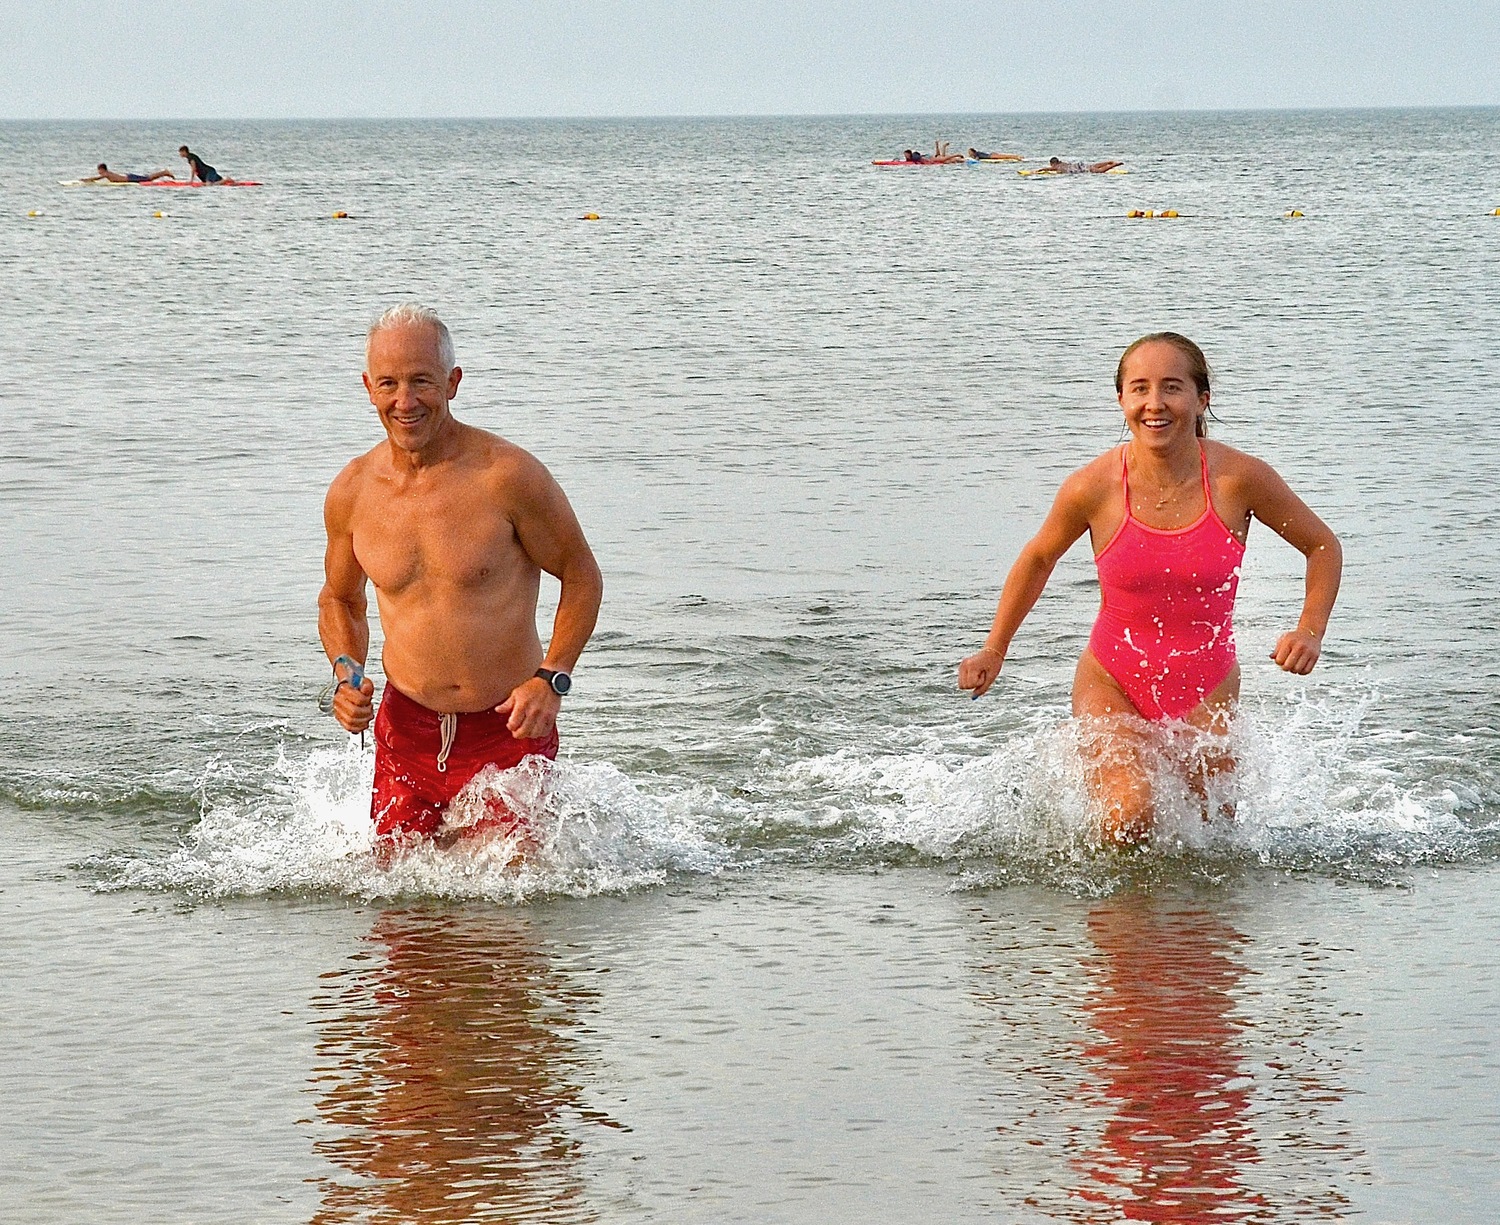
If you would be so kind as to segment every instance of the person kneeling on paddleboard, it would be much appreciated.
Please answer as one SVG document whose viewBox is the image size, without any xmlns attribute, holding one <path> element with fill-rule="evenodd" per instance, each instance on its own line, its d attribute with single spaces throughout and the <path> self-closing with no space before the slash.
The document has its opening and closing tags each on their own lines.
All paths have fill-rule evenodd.
<svg viewBox="0 0 1500 1225">
<path fill-rule="evenodd" d="M 190 181 L 197 181 L 206 184 L 215 184 L 227 181 L 219 173 L 215 168 L 203 162 L 199 156 L 191 152 L 188 146 L 184 145 L 179 147 L 179 156 L 187 160 L 191 170 Z"/>
</svg>

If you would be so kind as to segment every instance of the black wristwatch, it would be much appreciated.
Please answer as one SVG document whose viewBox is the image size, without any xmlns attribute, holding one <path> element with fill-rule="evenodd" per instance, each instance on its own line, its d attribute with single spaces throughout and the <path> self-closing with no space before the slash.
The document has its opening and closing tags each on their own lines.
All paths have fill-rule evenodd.
<svg viewBox="0 0 1500 1225">
<path fill-rule="evenodd" d="M 551 670 L 544 667 L 538 669 L 534 675 L 546 681 L 557 695 L 564 696 L 569 692 L 572 686 L 572 678 L 568 672 L 557 670 Z"/>
</svg>

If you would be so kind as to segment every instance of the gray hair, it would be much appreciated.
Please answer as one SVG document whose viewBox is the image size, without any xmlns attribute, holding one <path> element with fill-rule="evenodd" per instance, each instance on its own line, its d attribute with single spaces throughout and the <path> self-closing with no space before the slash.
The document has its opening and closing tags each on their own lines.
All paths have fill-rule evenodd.
<svg viewBox="0 0 1500 1225">
<path fill-rule="evenodd" d="M 372 323 L 367 333 L 366 348 L 366 365 L 368 369 L 370 343 L 378 332 L 395 328 L 414 326 L 430 327 L 437 334 L 439 358 L 445 370 L 449 372 L 456 366 L 455 352 L 451 334 L 436 312 L 419 304 L 407 302 L 392 306 L 381 313 Z"/>
</svg>

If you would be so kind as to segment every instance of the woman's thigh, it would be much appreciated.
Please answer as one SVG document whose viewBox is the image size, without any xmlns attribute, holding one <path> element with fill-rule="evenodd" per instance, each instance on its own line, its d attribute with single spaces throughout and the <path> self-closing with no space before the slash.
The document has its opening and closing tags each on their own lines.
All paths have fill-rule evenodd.
<svg viewBox="0 0 1500 1225">
<path fill-rule="evenodd" d="M 1139 718 L 1140 713 L 1115 680 L 1091 652 L 1085 649 L 1076 667 L 1072 695 L 1072 713 L 1076 718 L 1130 715 Z"/>
</svg>

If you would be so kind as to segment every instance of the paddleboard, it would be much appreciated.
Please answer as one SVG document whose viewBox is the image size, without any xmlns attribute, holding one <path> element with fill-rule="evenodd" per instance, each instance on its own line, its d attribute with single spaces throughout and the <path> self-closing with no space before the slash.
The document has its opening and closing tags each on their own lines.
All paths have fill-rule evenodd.
<svg viewBox="0 0 1500 1225">
<path fill-rule="evenodd" d="M 979 165 L 1012 163 L 1027 160 L 1021 155 L 999 155 L 981 159 L 966 159 L 965 164 L 971 166 Z"/>
<path fill-rule="evenodd" d="M 1017 171 L 1018 175 L 1025 177 L 1091 177 L 1099 174 L 1108 175 L 1122 175 L 1130 173 L 1126 167 L 1117 167 L 1101 172 L 1071 172 L 1057 171 L 1046 167 L 1033 169 L 1022 169 Z"/>
<path fill-rule="evenodd" d="M 143 187 L 176 188 L 236 187 L 257 187 L 265 185 L 259 181 L 236 180 L 225 180 L 216 184 L 210 184 L 180 180 L 159 180 L 141 182 L 116 182 L 108 180 L 96 182 L 80 180 L 62 180 L 59 185 L 73 187 Z"/>
<path fill-rule="evenodd" d="M 887 167 L 929 167 L 959 164 L 954 162 L 946 162 L 930 161 L 916 162 L 897 159 L 895 160 L 874 160 L 871 164 L 876 166 Z"/>
</svg>

